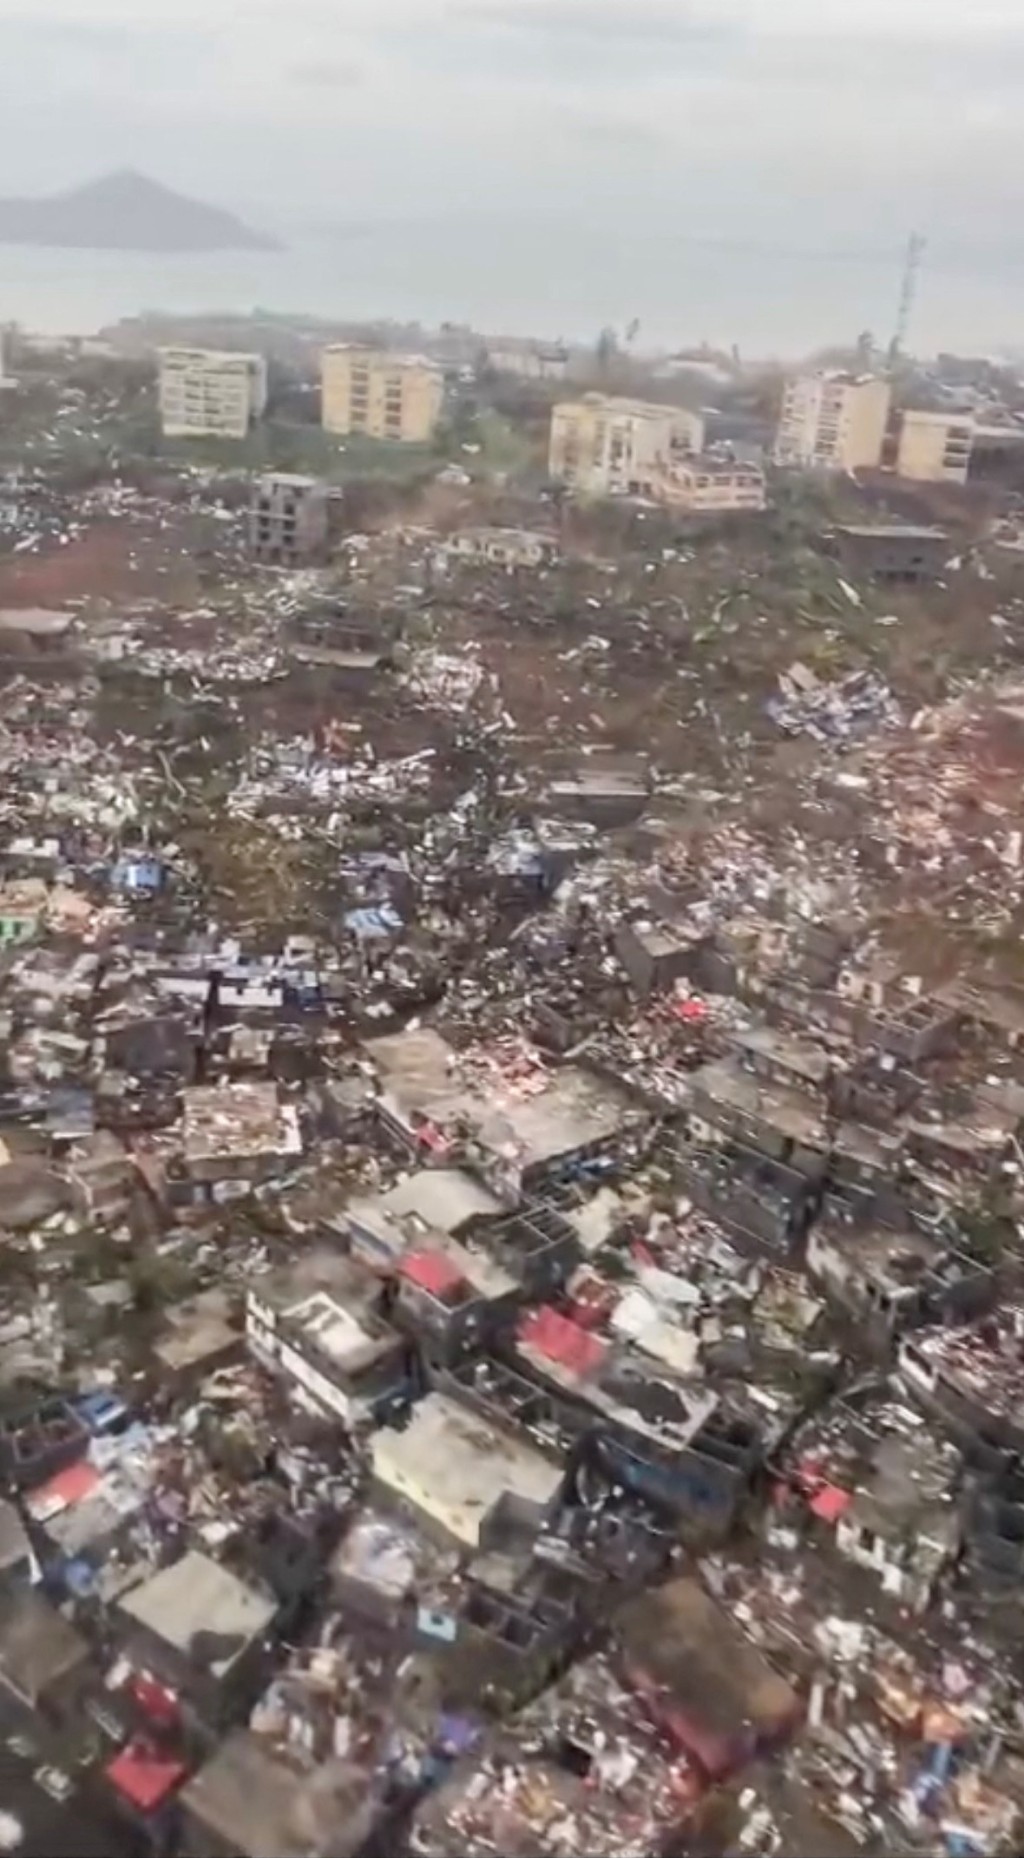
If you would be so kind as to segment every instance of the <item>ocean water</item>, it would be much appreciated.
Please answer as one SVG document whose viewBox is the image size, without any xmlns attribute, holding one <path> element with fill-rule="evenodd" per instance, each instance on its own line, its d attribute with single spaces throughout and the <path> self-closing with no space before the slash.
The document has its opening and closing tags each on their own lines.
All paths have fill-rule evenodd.
<svg viewBox="0 0 1024 1858">
<path fill-rule="evenodd" d="M 865 328 L 887 342 L 895 317 L 902 263 L 899 248 L 841 252 L 692 236 L 683 231 L 564 224 L 533 217 L 520 220 L 443 219 L 375 225 L 299 238 L 285 251 L 178 256 L 0 248 L 0 318 L 49 332 L 84 333 L 144 309 L 302 312 L 341 319 L 386 316 L 435 326 L 444 320 L 470 324 L 481 331 L 593 340 L 605 324 L 621 329 L 638 318 L 640 348 L 708 341 L 755 355 L 801 353 L 820 344 L 854 339 Z M 942 251 L 925 258 L 910 344 L 924 354 L 943 346 L 990 352 L 1019 339 L 1024 266 L 997 256 L 978 261 Z"/>
</svg>

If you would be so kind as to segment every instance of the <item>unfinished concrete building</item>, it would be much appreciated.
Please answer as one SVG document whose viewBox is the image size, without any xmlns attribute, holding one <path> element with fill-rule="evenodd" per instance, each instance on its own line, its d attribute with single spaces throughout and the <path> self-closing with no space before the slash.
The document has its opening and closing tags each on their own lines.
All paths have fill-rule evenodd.
<svg viewBox="0 0 1024 1858">
<path fill-rule="evenodd" d="M 249 522 L 250 552 L 255 560 L 265 565 L 294 568 L 323 561 L 328 553 L 329 527 L 329 494 L 326 484 L 312 477 L 285 473 L 275 473 L 258 478 L 253 485 Z"/>
</svg>

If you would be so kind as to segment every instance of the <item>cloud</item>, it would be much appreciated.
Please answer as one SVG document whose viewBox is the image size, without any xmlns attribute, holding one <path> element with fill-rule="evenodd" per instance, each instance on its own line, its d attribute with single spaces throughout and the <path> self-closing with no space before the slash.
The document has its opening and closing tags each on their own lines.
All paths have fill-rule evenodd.
<svg viewBox="0 0 1024 1858">
<path fill-rule="evenodd" d="M 365 71 L 358 65 L 349 61 L 327 59 L 320 61 L 301 61 L 288 67 L 287 75 L 291 83 L 303 88 L 331 90 L 350 90 L 359 88 L 365 80 Z"/>
<path fill-rule="evenodd" d="M 609 0 L 457 0 L 451 9 L 452 17 L 472 27 L 496 27 L 521 35 L 584 39 L 612 44 L 645 43 L 655 46 L 688 44 L 697 42 L 728 43 L 744 30 L 741 16 L 729 13 L 727 6 L 712 8 L 687 4 L 682 0 Z"/>
<path fill-rule="evenodd" d="M 995 251 L 1024 204 L 1024 124 L 1019 122 L 1014 92 L 1024 87 L 1024 8 L 1013 0 L 859 0 L 289 0 L 56 0 L 0 0 L 0 30 L 9 80 L 0 125 L 0 160 L 9 192 L 68 184 L 105 166 L 132 164 L 184 189 L 258 209 L 260 192 L 275 214 L 304 197 L 342 194 L 357 175 L 361 216 L 439 215 L 449 208 L 480 214 L 588 218 L 611 245 L 635 226 L 651 236 L 651 289 L 657 288 L 658 249 L 679 228 L 701 238 L 836 251 L 899 244 L 918 220 L 934 242 L 975 237 Z"/>
<path fill-rule="evenodd" d="M 644 156 L 664 150 L 671 144 L 665 131 L 645 121 L 603 114 L 580 116 L 565 115 L 561 120 L 561 127 L 568 138 L 584 145 L 587 149 L 606 151 L 615 149 Z"/>
</svg>

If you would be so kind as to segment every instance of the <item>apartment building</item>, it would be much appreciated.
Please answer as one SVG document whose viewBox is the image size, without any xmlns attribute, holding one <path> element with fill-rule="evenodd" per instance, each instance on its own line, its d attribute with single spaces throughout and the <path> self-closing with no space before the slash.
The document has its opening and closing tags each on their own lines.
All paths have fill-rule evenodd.
<svg viewBox="0 0 1024 1858">
<path fill-rule="evenodd" d="M 896 468 L 899 477 L 922 482 L 963 484 L 967 481 L 975 437 L 974 423 L 971 414 L 914 410 L 903 412 L 898 444 Z"/>
<path fill-rule="evenodd" d="M 655 495 L 671 465 L 688 454 L 701 452 L 704 440 L 704 423 L 698 414 L 671 406 L 591 393 L 577 401 L 560 403 L 552 409 L 549 451 L 549 477 L 586 496 Z"/>
<path fill-rule="evenodd" d="M 702 514 L 763 511 L 767 505 L 765 473 L 758 465 L 695 455 L 672 465 L 663 487 L 663 501 L 680 511 Z"/>
<path fill-rule="evenodd" d="M 166 348 L 159 350 L 159 405 L 162 431 L 165 437 L 214 437 L 244 439 L 265 411 L 267 399 L 267 368 L 265 358 L 256 354 L 185 348 Z"/>
<path fill-rule="evenodd" d="M 557 381 L 566 379 L 569 371 L 569 350 L 565 345 L 558 343 L 547 343 L 515 338 L 494 338 L 487 342 L 487 362 L 495 371 L 514 375 L 521 379 L 537 381 Z"/>
<path fill-rule="evenodd" d="M 785 388 L 774 454 L 776 464 L 801 468 L 850 471 L 862 468 L 877 468 L 881 463 L 892 392 L 888 380 L 872 375 L 855 376 L 841 371 L 823 371 L 794 378 Z"/>
<path fill-rule="evenodd" d="M 408 1343 L 390 1327 L 380 1313 L 381 1283 L 372 1273 L 341 1253 L 324 1248 L 303 1253 L 295 1262 L 259 1279 L 246 1296 L 246 1339 L 249 1353 L 283 1383 L 291 1403 L 339 1419 L 345 1426 L 354 1427 L 406 1400 L 411 1392 L 411 1355 Z"/>
<path fill-rule="evenodd" d="M 442 410 L 444 389 L 441 370 L 428 359 L 342 344 L 325 349 L 322 356 L 322 415 L 324 430 L 336 435 L 364 434 L 374 439 L 406 443 L 427 443 L 432 436 Z"/>
</svg>

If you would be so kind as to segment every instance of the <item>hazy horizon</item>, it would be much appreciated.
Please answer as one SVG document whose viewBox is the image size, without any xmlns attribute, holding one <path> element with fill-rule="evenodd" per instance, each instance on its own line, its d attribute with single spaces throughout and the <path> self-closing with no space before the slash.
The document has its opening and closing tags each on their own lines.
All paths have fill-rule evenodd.
<svg viewBox="0 0 1024 1858">
<path fill-rule="evenodd" d="M 891 333 L 899 287 L 902 248 L 834 257 L 706 241 L 683 233 L 653 241 L 640 229 L 618 235 L 619 265 L 608 274 L 601 228 L 578 223 L 466 217 L 420 222 L 392 220 L 337 233 L 293 231 L 287 251 L 172 254 L 0 247 L 0 317 L 51 333 L 86 333 L 144 310 L 190 313 L 260 309 L 341 320 L 383 318 L 435 326 L 444 321 L 469 324 L 481 332 L 592 342 L 606 323 L 621 329 L 638 317 L 640 350 L 737 344 L 746 356 L 790 358 L 833 343 L 851 342 L 868 327 L 883 344 Z M 945 348 L 992 354 L 1020 345 L 1008 305 L 1020 282 L 929 253 L 908 346 L 923 356 Z M 288 232 L 242 202 L 235 209 L 260 228 Z"/>
<path fill-rule="evenodd" d="M 895 318 L 901 251 L 912 226 L 929 238 L 911 344 L 989 348 L 1015 342 L 1024 263 L 1006 244 L 1024 199 L 1018 93 L 1024 70 L 1024 16 L 1006 0 L 979 0 L 969 18 L 950 0 L 877 0 L 372 0 L 296 0 L 285 10 L 267 0 L 146 0 L 72 0 L 0 0 L 0 43 L 18 80 L 0 113 L 1 192 L 40 195 L 125 166 L 291 237 L 304 252 L 294 287 L 317 285 L 310 227 L 363 226 L 365 278 L 342 277 L 337 315 L 366 314 L 366 286 L 383 291 L 379 312 L 428 319 L 442 302 L 452 320 L 478 320 L 480 302 L 497 328 L 581 337 L 637 316 L 650 342 L 723 341 L 790 349 L 854 336 L 864 326 L 886 341 Z M 0 315 L 47 311 L 48 274 L 6 251 L 0 261 Z M 243 307 L 235 292 L 265 281 L 267 307 L 322 311 L 322 301 L 274 300 L 288 281 L 272 269 L 220 272 L 231 301 L 207 296 L 218 280 L 210 265 L 194 307 Z M 102 268 L 66 270 L 69 324 L 101 296 L 116 315 L 154 306 L 152 293 L 107 299 Z M 401 261 L 385 249 L 389 236 L 405 239 L 406 304 L 393 300 Z M 191 277 L 180 263 L 168 286 L 179 308 Z"/>
</svg>

